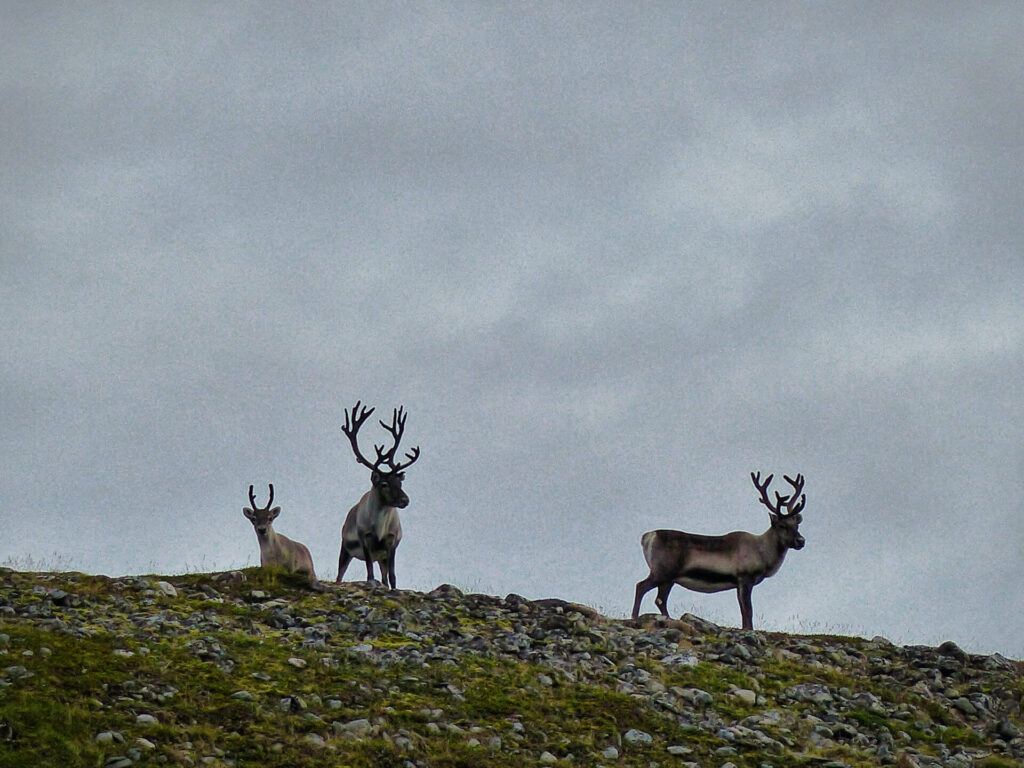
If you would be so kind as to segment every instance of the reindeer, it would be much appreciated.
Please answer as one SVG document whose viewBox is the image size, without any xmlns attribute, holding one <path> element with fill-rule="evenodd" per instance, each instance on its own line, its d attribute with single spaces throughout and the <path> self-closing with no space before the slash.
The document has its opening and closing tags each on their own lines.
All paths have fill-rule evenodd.
<svg viewBox="0 0 1024 768">
<path fill-rule="evenodd" d="M 280 506 L 271 509 L 274 496 L 273 484 L 269 484 L 269 499 L 266 507 L 260 508 L 255 501 L 253 484 L 249 488 L 249 496 L 251 508 L 243 508 L 243 513 L 252 523 L 256 532 L 260 548 L 261 566 L 280 566 L 290 571 L 308 574 L 315 583 L 316 579 L 311 555 L 307 547 L 276 532 L 273 528 L 273 522 L 281 512 Z"/>
<path fill-rule="evenodd" d="M 753 587 L 778 571 L 789 549 L 801 550 L 806 543 L 798 528 L 806 499 L 803 493 L 804 477 L 799 473 L 795 479 L 783 476 L 794 490 L 789 496 L 783 496 L 776 491 L 774 505 L 768 498 L 768 487 L 775 475 L 769 475 L 762 484 L 759 473 L 751 473 L 751 478 L 760 495 L 760 502 L 769 509 L 771 525 L 767 531 L 759 535 L 738 531 L 719 536 L 707 536 L 672 530 L 657 530 L 644 533 L 641 538 L 643 552 L 651 573 L 637 584 L 632 616 L 637 619 L 643 596 L 655 586 L 659 590 L 655 602 L 663 615 L 668 617 L 667 598 L 673 585 L 678 584 L 695 591 L 709 593 L 737 589 L 743 629 L 753 630 L 751 596 Z"/>
<path fill-rule="evenodd" d="M 392 589 L 396 588 L 395 565 L 395 553 L 403 534 L 398 512 L 409 504 L 409 498 L 402 489 L 404 470 L 418 459 L 420 451 L 418 446 L 406 453 L 405 463 L 396 461 L 395 456 L 402 438 L 407 416 L 401 407 L 394 409 L 391 425 L 379 420 L 382 427 L 392 434 L 393 446 L 385 452 L 383 445 L 375 445 L 376 460 L 372 463 L 363 456 L 358 446 L 357 433 L 362 425 L 375 409 L 362 406 L 359 400 L 351 412 L 345 410 L 345 425 L 341 428 L 349 439 L 357 462 L 371 470 L 371 488 L 348 513 L 342 528 L 342 538 L 336 583 L 340 583 L 353 557 L 366 561 L 368 581 L 374 581 L 373 562 L 379 562 L 382 582 Z"/>
</svg>

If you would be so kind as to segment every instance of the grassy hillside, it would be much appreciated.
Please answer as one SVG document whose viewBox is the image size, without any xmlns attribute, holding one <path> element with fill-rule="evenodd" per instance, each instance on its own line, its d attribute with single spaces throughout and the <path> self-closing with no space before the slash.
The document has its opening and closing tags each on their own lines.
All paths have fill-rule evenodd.
<svg viewBox="0 0 1024 768">
<path fill-rule="evenodd" d="M 940 766 L 998 768 L 1024 765 L 1021 701 L 1024 691 L 1021 664 L 1003 658 L 968 655 L 955 646 L 899 648 L 879 639 L 771 634 L 721 628 L 698 619 L 617 621 L 564 601 L 466 595 L 447 585 L 429 593 L 395 592 L 357 582 L 315 591 L 302 578 L 263 569 L 172 577 L 107 577 L 68 573 L 23 573 L 0 569 L 0 767 L 59 766 L 115 768 L 157 765 L 262 766 L 715 766 Z"/>
</svg>

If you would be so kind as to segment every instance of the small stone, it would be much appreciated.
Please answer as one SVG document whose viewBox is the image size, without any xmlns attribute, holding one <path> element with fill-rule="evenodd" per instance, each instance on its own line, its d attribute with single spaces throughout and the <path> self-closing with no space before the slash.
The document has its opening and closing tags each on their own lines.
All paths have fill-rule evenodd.
<svg viewBox="0 0 1024 768">
<path fill-rule="evenodd" d="M 549 676 L 545 674 L 540 674 L 538 677 L 539 684 L 546 687 L 550 687 L 554 685 L 553 679 Z"/>
<path fill-rule="evenodd" d="M 753 705 L 756 703 L 757 695 L 754 691 L 747 689 L 737 689 L 732 692 L 732 696 L 749 705 Z"/>
<path fill-rule="evenodd" d="M 684 756 L 692 754 L 692 749 L 681 745 L 672 745 L 667 747 L 666 751 L 673 756 Z"/>
<path fill-rule="evenodd" d="M 953 705 L 957 710 L 966 715 L 972 716 L 977 714 L 977 709 L 966 697 L 959 697 L 953 701 Z"/>
<path fill-rule="evenodd" d="M 288 696 L 282 698 L 279 703 L 279 706 L 282 712 L 289 713 L 296 713 L 307 709 L 307 705 L 304 699 L 299 696 Z"/>
<path fill-rule="evenodd" d="M 253 590 L 249 593 L 251 597 L 256 600 L 261 600 L 267 598 L 267 593 L 261 590 Z"/>
<path fill-rule="evenodd" d="M 618 759 L 619 755 L 619 750 L 614 746 L 609 746 L 601 751 L 601 756 L 606 759 L 610 760 L 614 760 Z"/>
<path fill-rule="evenodd" d="M 671 654 L 662 658 L 662 663 L 667 665 L 693 667 L 697 666 L 699 662 L 697 657 L 692 654 Z"/>
<path fill-rule="evenodd" d="M 157 587 L 166 597 L 177 597 L 177 590 L 173 585 L 166 581 L 157 581 Z"/>
<path fill-rule="evenodd" d="M 156 725 L 160 722 L 158 720 L 154 715 L 144 713 L 136 716 L 136 724 L 144 727 L 148 727 Z"/>
<path fill-rule="evenodd" d="M 500 751 L 502 747 L 502 739 L 498 736 L 493 736 L 488 739 L 487 744 L 488 749 L 495 751 Z"/>
<path fill-rule="evenodd" d="M 999 722 L 996 728 L 997 734 L 1003 738 L 1011 740 L 1018 738 L 1022 735 L 1022 729 L 1004 717 Z"/>
<path fill-rule="evenodd" d="M 287 663 L 296 668 L 301 669 L 307 667 L 307 662 L 303 659 L 296 657 L 290 657 Z"/>
<path fill-rule="evenodd" d="M 635 729 L 629 729 L 623 736 L 623 740 L 630 744 L 648 744 L 653 743 L 653 737 L 648 733 Z"/>
<path fill-rule="evenodd" d="M 540 754 L 539 761 L 542 764 L 552 764 L 556 763 L 558 758 L 554 755 L 547 751 L 545 751 Z"/>
<path fill-rule="evenodd" d="M 115 755 L 108 758 L 104 764 L 105 768 L 129 768 L 132 766 L 133 762 L 128 756 L 119 756 Z"/>
<path fill-rule="evenodd" d="M 24 665 L 15 665 L 4 668 L 4 676 L 13 680 L 25 679 L 33 676 Z"/>
<path fill-rule="evenodd" d="M 372 730 L 372 725 L 368 719 L 363 718 L 341 723 L 335 722 L 332 726 L 337 734 L 348 734 L 360 737 L 367 735 Z"/>
<path fill-rule="evenodd" d="M 156 745 L 152 742 L 142 737 L 138 737 L 135 741 L 136 746 L 144 750 L 151 750 L 156 748 Z"/>
<path fill-rule="evenodd" d="M 303 739 L 304 742 L 313 746 L 320 747 L 325 746 L 325 741 L 323 737 L 318 734 L 312 733 L 308 733 Z"/>
<path fill-rule="evenodd" d="M 113 655 L 125 658 L 129 658 L 135 656 L 134 651 L 123 649 L 116 649 L 113 651 Z"/>
<path fill-rule="evenodd" d="M 787 689 L 783 692 L 789 697 L 799 701 L 821 704 L 828 703 L 834 701 L 833 697 L 825 685 L 810 683 L 793 686 Z"/>
<path fill-rule="evenodd" d="M 249 691 L 245 690 L 241 690 L 232 694 L 231 698 L 236 700 L 245 701 L 253 701 L 254 697 Z"/>
<path fill-rule="evenodd" d="M 967 660 L 968 656 L 957 644 L 951 641 L 946 641 L 938 646 L 937 650 L 940 654 L 953 657 L 962 662 Z"/>
<path fill-rule="evenodd" d="M 99 744 L 103 744 L 124 743 L 124 737 L 121 733 L 114 731 L 104 731 L 96 734 L 95 741 Z"/>
</svg>

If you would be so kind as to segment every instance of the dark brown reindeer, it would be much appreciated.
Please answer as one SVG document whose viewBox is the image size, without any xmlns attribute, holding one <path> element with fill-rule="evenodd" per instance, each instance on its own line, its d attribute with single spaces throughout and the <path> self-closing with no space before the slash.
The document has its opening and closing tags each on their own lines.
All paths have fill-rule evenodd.
<svg viewBox="0 0 1024 768">
<path fill-rule="evenodd" d="M 279 566 L 291 571 L 305 573 L 315 582 L 316 578 L 311 555 L 307 547 L 302 544 L 274 531 L 273 522 L 281 512 L 280 506 L 271 508 L 274 496 L 273 484 L 269 484 L 269 501 L 263 509 L 256 504 L 253 485 L 249 486 L 249 496 L 251 508 L 243 508 L 243 513 L 253 525 L 257 535 L 260 548 L 261 566 Z"/>
<path fill-rule="evenodd" d="M 371 487 L 349 511 L 342 527 L 342 538 L 336 583 L 340 583 L 351 560 L 357 558 L 365 561 L 368 581 L 374 581 L 373 562 L 380 563 L 381 581 L 392 589 L 396 588 L 395 565 L 395 553 L 403 534 L 398 512 L 409 504 L 409 498 L 402 489 L 404 470 L 418 459 L 420 451 L 418 446 L 405 454 L 405 463 L 396 461 L 396 453 L 403 435 L 407 416 L 401 407 L 394 409 L 391 425 L 379 420 L 380 425 L 391 434 L 393 441 L 392 447 L 386 451 L 383 445 L 375 445 L 376 460 L 371 462 L 362 455 L 357 442 L 358 431 L 375 409 L 362 406 L 359 400 L 351 411 L 345 410 L 345 425 L 341 428 L 349 439 L 357 462 L 371 469 Z"/>
<path fill-rule="evenodd" d="M 774 504 L 768 499 L 768 487 L 775 475 L 769 475 L 762 484 L 759 473 L 751 473 L 751 478 L 760 495 L 760 501 L 769 509 L 771 525 L 767 531 L 759 535 L 738 531 L 719 536 L 708 536 L 672 530 L 655 530 L 643 534 L 640 541 L 651 573 L 637 584 L 632 616 L 637 619 L 644 594 L 657 586 L 658 592 L 655 602 L 663 615 L 668 617 L 667 598 L 673 585 L 678 584 L 694 591 L 709 593 L 737 589 L 743 629 L 753 629 L 751 595 L 753 587 L 779 571 L 788 549 L 803 549 L 805 540 L 798 530 L 806 498 L 803 493 L 804 477 L 799 473 L 795 479 L 783 476 L 793 489 L 791 495 L 783 496 L 776 491 Z"/>
</svg>

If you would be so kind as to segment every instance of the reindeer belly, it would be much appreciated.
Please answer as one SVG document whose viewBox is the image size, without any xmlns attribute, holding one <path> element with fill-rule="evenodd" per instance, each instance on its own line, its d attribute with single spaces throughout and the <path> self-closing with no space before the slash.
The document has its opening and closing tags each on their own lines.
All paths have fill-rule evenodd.
<svg viewBox="0 0 1024 768">
<path fill-rule="evenodd" d="M 709 593 L 717 592 L 736 588 L 738 583 L 733 560 L 719 552 L 703 550 L 695 548 L 690 550 L 682 568 L 673 580 L 678 584 L 694 591 Z"/>
<path fill-rule="evenodd" d="M 396 544 L 393 537 L 388 537 L 384 540 L 379 539 L 373 535 L 367 536 L 367 542 L 370 552 L 371 561 L 382 561 L 386 560 L 389 552 Z M 364 560 L 364 553 L 362 545 L 357 536 L 344 538 L 344 546 L 347 552 L 358 559 Z"/>
<path fill-rule="evenodd" d="M 690 590 L 705 593 L 712 593 L 737 588 L 737 580 L 735 575 L 699 568 L 693 568 L 685 571 L 673 580 L 674 582 Z"/>
</svg>

